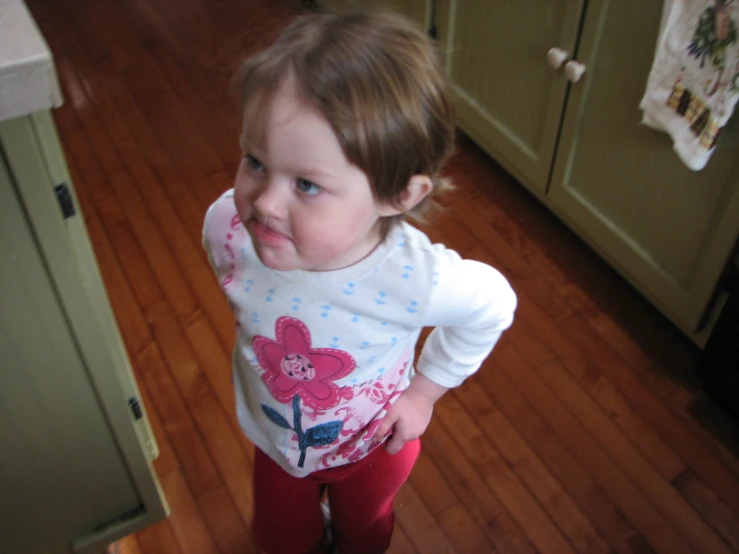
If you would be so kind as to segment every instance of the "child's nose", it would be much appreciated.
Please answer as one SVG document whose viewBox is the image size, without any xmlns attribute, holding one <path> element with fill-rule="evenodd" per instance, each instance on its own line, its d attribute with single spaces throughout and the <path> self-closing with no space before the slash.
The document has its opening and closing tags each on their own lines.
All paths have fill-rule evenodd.
<svg viewBox="0 0 739 554">
<path fill-rule="evenodd" d="M 255 193 L 255 197 L 253 200 L 253 205 L 258 214 L 266 218 L 282 219 L 284 215 L 286 205 L 284 196 L 278 184 L 270 181 L 264 183 Z"/>
</svg>

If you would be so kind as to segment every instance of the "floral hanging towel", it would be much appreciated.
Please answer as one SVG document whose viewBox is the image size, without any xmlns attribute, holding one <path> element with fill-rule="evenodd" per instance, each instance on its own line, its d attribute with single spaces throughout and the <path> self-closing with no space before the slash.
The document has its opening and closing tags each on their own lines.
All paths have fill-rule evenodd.
<svg viewBox="0 0 739 554">
<path fill-rule="evenodd" d="M 653 65 L 649 76 L 645 94 L 640 104 L 643 113 L 643 124 L 668 133 L 681 160 L 692 170 L 702 170 L 708 161 L 739 97 L 739 39 L 737 30 L 739 19 L 739 0 L 665 0 L 660 33 Z"/>
</svg>

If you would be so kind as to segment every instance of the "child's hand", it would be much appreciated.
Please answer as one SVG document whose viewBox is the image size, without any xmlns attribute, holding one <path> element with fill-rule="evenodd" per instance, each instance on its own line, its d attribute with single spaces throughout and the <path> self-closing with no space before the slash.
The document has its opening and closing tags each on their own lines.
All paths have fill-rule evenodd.
<svg viewBox="0 0 739 554">
<path fill-rule="evenodd" d="M 440 386 L 419 373 L 413 379 L 408 389 L 403 392 L 389 409 L 373 436 L 373 440 L 380 441 L 392 432 L 390 439 L 385 447 L 388 453 L 392 455 L 397 454 L 406 443 L 420 437 L 429 425 L 435 403 L 448 389 Z"/>
</svg>

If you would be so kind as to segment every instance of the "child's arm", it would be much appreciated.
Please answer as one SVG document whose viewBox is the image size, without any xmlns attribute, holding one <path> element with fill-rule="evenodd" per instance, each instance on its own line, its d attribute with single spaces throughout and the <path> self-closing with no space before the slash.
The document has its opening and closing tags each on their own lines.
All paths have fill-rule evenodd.
<svg viewBox="0 0 739 554">
<path fill-rule="evenodd" d="M 435 402 L 450 389 L 459 385 L 479 368 L 502 334 L 511 324 L 516 304 L 516 297 L 505 278 L 493 268 L 478 262 L 460 259 L 456 253 L 446 250 L 437 258 L 438 282 L 430 299 L 424 324 L 436 327 L 427 340 L 417 365 L 417 372 L 406 389 L 389 409 L 375 433 L 375 440 L 382 440 L 392 431 L 392 436 L 385 447 L 390 454 L 396 454 L 405 443 L 420 437 L 429 424 Z"/>
</svg>

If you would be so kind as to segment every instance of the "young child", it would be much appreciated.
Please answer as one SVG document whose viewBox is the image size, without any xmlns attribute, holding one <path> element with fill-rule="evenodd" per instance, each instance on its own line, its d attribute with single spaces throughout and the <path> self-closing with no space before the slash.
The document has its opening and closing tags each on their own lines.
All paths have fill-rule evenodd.
<svg viewBox="0 0 739 554">
<path fill-rule="evenodd" d="M 402 219 L 426 207 L 445 186 L 438 173 L 453 148 L 455 121 L 447 83 L 428 38 L 410 22 L 391 14 L 313 15 L 298 18 L 271 47 L 248 60 L 238 82 L 243 96 L 242 160 L 233 186 L 210 207 L 204 223 L 204 244 L 236 319 L 237 340 L 233 357 L 233 373 L 238 419 L 246 435 L 255 443 L 253 533 L 266 554 L 327 552 L 320 499 L 327 489 L 334 547 L 344 554 L 378 554 L 388 549 L 394 524 L 392 501 L 414 465 L 436 400 L 476 371 L 512 320 L 517 299 L 505 279 L 495 270 L 436 244 Z M 423 327 L 434 326 L 414 370 L 414 348 Z"/>
</svg>

